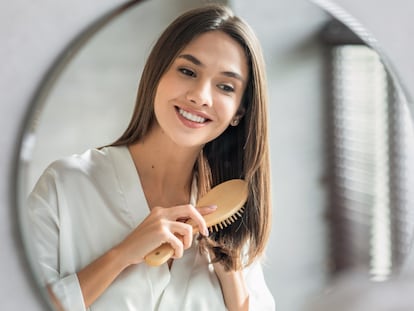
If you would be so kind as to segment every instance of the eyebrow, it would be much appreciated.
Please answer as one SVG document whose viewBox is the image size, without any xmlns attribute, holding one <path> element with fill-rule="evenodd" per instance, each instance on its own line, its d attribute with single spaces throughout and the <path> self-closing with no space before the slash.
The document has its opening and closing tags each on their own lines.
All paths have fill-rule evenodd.
<svg viewBox="0 0 414 311">
<path fill-rule="evenodd" d="M 205 67 L 205 65 L 198 59 L 194 56 L 190 54 L 182 54 L 177 57 L 177 58 L 181 58 L 189 61 L 198 66 Z M 244 82 L 244 80 L 242 76 L 239 73 L 231 71 L 224 71 L 220 73 L 226 76 L 240 80 L 242 82 Z"/>
</svg>

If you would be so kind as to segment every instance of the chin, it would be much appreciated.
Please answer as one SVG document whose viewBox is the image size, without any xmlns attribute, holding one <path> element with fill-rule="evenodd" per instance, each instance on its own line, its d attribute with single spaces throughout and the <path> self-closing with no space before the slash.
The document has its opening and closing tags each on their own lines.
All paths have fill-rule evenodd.
<svg viewBox="0 0 414 311">
<path fill-rule="evenodd" d="M 174 144 L 181 148 L 197 148 L 201 149 L 205 144 L 212 140 L 213 139 L 197 139 L 194 137 L 190 137 L 187 135 L 180 136 L 182 135 L 178 136 L 172 137 L 171 138 Z"/>
</svg>

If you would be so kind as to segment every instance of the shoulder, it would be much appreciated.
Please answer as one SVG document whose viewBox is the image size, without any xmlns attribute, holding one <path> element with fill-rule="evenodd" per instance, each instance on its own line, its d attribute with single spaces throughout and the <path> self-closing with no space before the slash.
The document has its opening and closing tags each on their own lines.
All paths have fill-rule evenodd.
<svg viewBox="0 0 414 311">
<path fill-rule="evenodd" d="M 115 149 L 121 149 L 127 147 L 106 147 L 99 149 L 90 149 L 80 154 L 74 154 L 70 156 L 62 158 L 53 162 L 46 168 L 45 173 L 53 175 L 57 177 L 63 174 L 67 177 L 73 174 L 81 175 L 85 174 L 87 175 L 94 174 L 110 169 L 113 159 L 112 154 Z"/>
<path fill-rule="evenodd" d="M 90 149 L 80 154 L 74 154 L 70 156 L 59 159 L 51 163 L 45 170 L 39 179 L 34 189 L 41 187 L 49 187 L 63 185 L 67 186 L 71 185 L 80 187 L 80 186 L 85 184 L 85 182 L 97 184 L 101 181 L 109 179 L 114 173 L 114 163 L 113 154 L 125 152 L 126 147 L 106 147 L 99 149 Z"/>
</svg>

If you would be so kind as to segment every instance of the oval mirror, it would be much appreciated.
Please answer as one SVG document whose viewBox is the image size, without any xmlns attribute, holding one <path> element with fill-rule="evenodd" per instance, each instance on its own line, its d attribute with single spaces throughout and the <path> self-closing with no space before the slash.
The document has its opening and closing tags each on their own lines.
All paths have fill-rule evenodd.
<svg viewBox="0 0 414 311">
<path fill-rule="evenodd" d="M 405 221 L 410 194 L 405 189 L 413 177 L 408 159 L 412 154 L 412 125 L 399 84 L 383 64 L 379 55 L 346 25 L 306 0 L 267 2 L 257 6 L 241 1 L 231 1 L 234 11 L 250 23 L 261 41 L 267 64 L 267 75 L 269 79 L 272 181 L 274 213 L 273 226 L 264 267 L 266 280 L 280 310 L 301 310 L 308 300 L 322 293 L 334 275 L 358 267 L 368 279 L 385 281 L 398 271 L 411 240 L 412 224 Z M 65 53 L 42 86 L 33 104 L 21 145 L 19 173 L 19 202 L 24 200 L 47 165 L 56 159 L 110 143 L 122 133 L 130 120 L 141 70 L 153 42 L 168 23 L 182 11 L 200 5 L 204 1 L 146 1 L 118 12 L 96 31 L 87 30 L 72 46 L 73 50 Z M 19 206 L 23 236 L 31 235 L 25 228 L 25 204 Z M 31 247 L 27 244 L 27 253 L 35 274 L 39 278 Z"/>
</svg>

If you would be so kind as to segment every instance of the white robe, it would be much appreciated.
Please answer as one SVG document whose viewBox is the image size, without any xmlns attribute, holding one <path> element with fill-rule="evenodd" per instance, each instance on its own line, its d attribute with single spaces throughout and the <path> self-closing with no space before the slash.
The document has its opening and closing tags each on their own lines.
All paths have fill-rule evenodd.
<svg viewBox="0 0 414 311">
<path fill-rule="evenodd" d="M 31 227 L 31 237 L 40 271 L 44 284 L 52 284 L 52 289 L 66 311 L 86 311 L 76 272 L 80 270 L 124 239 L 150 212 L 132 159 L 127 147 L 107 147 L 100 150 L 92 149 L 80 155 L 76 155 L 54 162 L 45 170 L 28 199 L 28 211 Z M 159 267 L 150 267 L 144 263 L 131 266 L 122 272 L 88 310 L 98 311 L 179 310 L 225 310 L 223 298 L 219 283 L 212 266 L 204 255 L 200 254 L 195 245 L 185 251 L 183 258 L 175 260 L 170 270 L 166 264 Z M 260 263 L 256 262 L 244 271 L 250 298 L 250 310 L 274 310 L 274 302 L 265 282 Z"/>
</svg>

